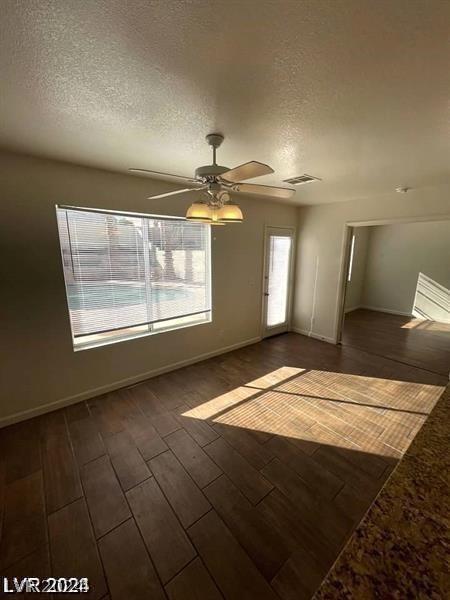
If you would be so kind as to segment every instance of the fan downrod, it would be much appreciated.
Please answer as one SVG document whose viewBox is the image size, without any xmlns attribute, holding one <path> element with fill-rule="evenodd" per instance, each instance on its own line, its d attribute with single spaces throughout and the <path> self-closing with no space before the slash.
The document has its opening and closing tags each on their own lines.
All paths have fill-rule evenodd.
<svg viewBox="0 0 450 600">
<path fill-rule="evenodd" d="M 218 133 L 207 134 L 206 139 L 207 143 L 212 147 L 213 153 L 213 161 L 211 165 L 198 167 L 195 172 L 195 176 L 197 179 L 201 179 L 205 182 L 216 182 L 218 176 L 230 169 L 227 167 L 217 165 L 216 158 L 216 149 L 220 146 L 224 139 L 224 136 Z"/>
</svg>

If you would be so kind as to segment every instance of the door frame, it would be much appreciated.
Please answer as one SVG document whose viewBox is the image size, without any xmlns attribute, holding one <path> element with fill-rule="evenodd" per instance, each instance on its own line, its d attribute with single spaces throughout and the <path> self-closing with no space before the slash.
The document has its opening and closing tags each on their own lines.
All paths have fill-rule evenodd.
<svg viewBox="0 0 450 600">
<path fill-rule="evenodd" d="M 338 292 L 335 313 L 335 317 L 334 338 L 331 343 L 337 344 L 341 344 L 345 312 L 345 299 L 347 287 L 347 276 L 350 254 L 350 243 L 353 230 L 358 227 L 365 227 L 396 224 L 403 224 L 419 222 L 432 222 L 450 220 L 450 213 L 443 213 L 434 215 L 422 215 L 414 217 L 405 217 L 382 219 L 378 219 L 359 221 L 347 221 L 344 225 L 341 252 L 341 257 L 338 286 Z"/>
<path fill-rule="evenodd" d="M 268 235 L 270 230 L 283 230 L 290 233 L 292 241 L 289 271 L 287 309 L 286 332 L 291 331 L 292 313 L 294 289 L 294 272 L 296 257 L 296 228 L 293 226 L 281 226 L 265 224 L 263 236 L 263 255 L 261 279 L 261 307 L 260 334 L 261 340 L 281 332 L 273 331 L 275 332 L 267 334 L 267 328 L 265 324 L 265 310 L 267 301 L 265 294 L 265 276 L 266 264 L 268 256 Z M 279 326 L 273 326 L 275 330 Z"/>
</svg>

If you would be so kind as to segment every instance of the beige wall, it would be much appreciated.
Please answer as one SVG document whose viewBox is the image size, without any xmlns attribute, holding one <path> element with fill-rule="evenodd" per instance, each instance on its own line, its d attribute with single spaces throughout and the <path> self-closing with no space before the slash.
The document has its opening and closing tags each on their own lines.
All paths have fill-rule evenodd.
<svg viewBox="0 0 450 600">
<path fill-rule="evenodd" d="M 354 244 L 353 259 L 351 273 L 351 280 L 347 282 L 345 301 L 345 307 L 346 311 L 351 311 L 361 306 L 363 293 L 365 275 L 366 271 L 366 262 L 370 231 L 369 227 L 355 227 L 353 231 L 354 239 Z"/>
<path fill-rule="evenodd" d="M 29 416 L 33 411 L 61 401 L 68 402 L 99 393 L 115 385 L 124 385 L 168 365 L 255 339 L 260 335 L 261 291 L 264 225 L 291 226 L 296 224 L 297 208 L 244 197 L 240 202 L 246 218 L 243 224 L 212 228 L 213 323 L 141 338 L 73 353 L 55 214 L 56 203 L 163 214 L 183 215 L 191 199 L 184 195 L 172 199 L 146 200 L 147 195 L 168 190 L 174 186 L 152 180 L 7 153 L 0 153 L 1 185 L 1 233 L 2 307 L 0 424 L 15 415 Z"/>
<path fill-rule="evenodd" d="M 448 291 L 450 287 L 450 221 L 425 222 L 379 226 L 371 228 L 369 247 L 362 304 L 368 307 L 403 314 L 420 316 L 439 321 L 450 321 L 448 301 Z"/>
<path fill-rule="evenodd" d="M 338 325 L 340 292 L 342 288 L 341 275 L 341 267 L 344 250 L 345 224 L 349 222 L 373 221 L 387 219 L 414 219 L 431 216 L 450 215 L 450 185 L 412 190 L 405 194 L 392 193 L 363 200 L 307 207 L 299 209 L 299 224 L 297 232 L 297 253 L 293 325 L 297 331 L 302 331 L 329 341 L 335 341 Z"/>
</svg>

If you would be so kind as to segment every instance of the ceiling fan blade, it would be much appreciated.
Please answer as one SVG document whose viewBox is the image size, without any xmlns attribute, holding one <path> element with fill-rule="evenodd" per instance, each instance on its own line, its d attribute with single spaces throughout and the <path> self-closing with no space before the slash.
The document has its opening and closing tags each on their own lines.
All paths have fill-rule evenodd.
<svg viewBox="0 0 450 600">
<path fill-rule="evenodd" d="M 155 199 L 167 197 L 179 194 L 184 193 L 202 190 L 203 189 L 207 187 L 208 186 L 200 186 L 202 187 L 180 189 L 148 197 L 147 199 Z"/>
<path fill-rule="evenodd" d="M 236 183 L 245 180 L 269 174 L 274 173 L 273 169 L 267 165 L 256 161 L 250 161 L 234 168 L 221 174 L 221 178 L 229 182 Z"/>
<path fill-rule="evenodd" d="M 139 173 L 146 174 L 150 176 L 167 177 L 178 179 L 186 182 L 195 183 L 198 181 L 192 178 L 167 173 L 152 171 L 144 169 L 136 168 L 129 168 L 128 171 L 135 173 Z"/>
<path fill-rule="evenodd" d="M 255 184 L 242 183 L 238 183 L 232 186 L 233 191 L 251 194 L 255 194 L 274 197 L 277 198 L 288 198 L 292 197 L 295 193 L 295 189 L 288 188 Z"/>
</svg>

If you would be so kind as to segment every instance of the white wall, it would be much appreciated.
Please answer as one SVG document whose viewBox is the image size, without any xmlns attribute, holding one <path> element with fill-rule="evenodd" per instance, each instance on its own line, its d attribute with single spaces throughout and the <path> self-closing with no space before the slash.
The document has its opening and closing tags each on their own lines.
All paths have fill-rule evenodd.
<svg viewBox="0 0 450 600">
<path fill-rule="evenodd" d="M 410 315 L 414 313 L 433 320 L 449 322 L 448 291 L 450 287 L 450 221 L 439 221 L 389 225 L 372 227 L 370 237 L 363 297 L 363 304 L 368 307 Z"/>
<path fill-rule="evenodd" d="M 353 230 L 354 241 L 353 258 L 351 268 L 351 280 L 347 281 L 345 301 L 345 310 L 348 312 L 361 306 L 363 301 L 363 292 L 366 269 L 366 263 L 370 232 L 370 227 L 358 227 Z"/>
<path fill-rule="evenodd" d="M 148 179 L 22 156 L 5 152 L 0 154 L 1 183 L 0 256 L 2 290 L 0 380 L 0 423 L 6 424 L 8 417 L 20 414 L 25 417 L 54 403 L 75 401 L 132 382 L 166 366 L 258 338 L 260 334 L 261 291 L 264 225 L 291 226 L 296 224 L 298 210 L 293 206 L 271 203 L 258 198 L 239 200 L 245 215 L 244 223 L 214 228 L 212 241 L 213 315 L 212 323 L 127 341 L 73 353 L 56 221 L 55 204 L 64 204 L 163 214 L 183 215 L 193 198 L 186 195 L 150 201 L 145 199 L 149 194 L 167 191 L 175 186 Z"/>
<path fill-rule="evenodd" d="M 306 207 L 299 209 L 299 218 L 293 326 L 299 331 L 311 332 L 311 334 L 330 341 L 335 341 L 338 327 L 339 307 L 339 300 L 342 287 L 340 278 L 344 247 L 345 223 L 352 222 L 374 221 L 386 219 L 411 219 L 432 216 L 450 215 L 450 185 L 411 190 L 406 194 L 391 193 L 363 200 Z"/>
</svg>

